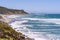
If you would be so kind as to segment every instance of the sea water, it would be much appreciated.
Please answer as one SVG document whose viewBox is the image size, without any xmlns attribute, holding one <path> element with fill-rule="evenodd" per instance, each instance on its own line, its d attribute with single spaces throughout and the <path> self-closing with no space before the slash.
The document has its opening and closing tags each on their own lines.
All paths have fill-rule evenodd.
<svg viewBox="0 0 60 40">
<path fill-rule="evenodd" d="M 29 37 L 34 39 L 35 40 L 60 40 L 60 14 L 41 14 L 37 15 L 33 14 L 28 14 L 30 15 L 15 15 L 13 16 L 14 15 L 10 16 L 6 17 L 8 18 L 12 18 L 12 19 L 9 23 L 12 27 L 12 29 L 13 27 L 16 31 L 21 32 L 25 35 Z"/>
</svg>

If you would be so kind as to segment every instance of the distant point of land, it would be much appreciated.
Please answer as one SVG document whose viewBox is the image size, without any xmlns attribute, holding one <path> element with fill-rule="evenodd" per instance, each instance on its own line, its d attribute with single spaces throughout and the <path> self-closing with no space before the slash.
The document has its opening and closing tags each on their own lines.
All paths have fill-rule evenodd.
<svg viewBox="0 0 60 40">
<path fill-rule="evenodd" d="M 4 7 L 0 6 L 0 14 L 10 15 L 17 14 L 29 14 L 23 10 L 11 9 Z"/>
</svg>

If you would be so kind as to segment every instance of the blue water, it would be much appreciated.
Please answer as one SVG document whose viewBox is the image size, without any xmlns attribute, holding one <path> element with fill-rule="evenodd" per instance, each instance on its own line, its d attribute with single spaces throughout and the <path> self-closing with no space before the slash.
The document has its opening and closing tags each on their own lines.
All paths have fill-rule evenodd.
<svg viewBox="0 0 60 40">
<path fill-rule="evenodd" d="M 29 14 L 31 15 L 24 16 L 22 17 L 26 17 L 35 18 L 60 18 L 60 14 L 37 14 L 39 15 L 33 14 Z"/>
<path fill-rule="evenodd" d="M 16 26 L 17 29 L 15 29 L 20 31 L 18 32 L 21 32 L 29 37 L 34 38 L 36 40 L 60 40 L 60 14 L 41 14 L 37 15 L 33 14 L 34 15 L 30 14 L 28 15 L 16 15 L 19 17 L 12 18 L 15 20 L 13 20 L 9 23 L 13 26 Z M 19 23 L 23 21 L 26 21 L 22 23 Z M 12 25 L 13 23 L 14 25 Z M 15 23 L 16 24 L 14 24 L 14 23 Z M 22 27 L 21 28 L 21 26 L 22 26 Z"/>
</svg>

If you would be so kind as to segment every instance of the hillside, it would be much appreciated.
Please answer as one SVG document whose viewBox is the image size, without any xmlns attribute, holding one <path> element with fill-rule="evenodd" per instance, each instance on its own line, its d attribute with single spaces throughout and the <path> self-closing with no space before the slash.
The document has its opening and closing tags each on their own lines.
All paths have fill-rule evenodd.
<svg viewBox="0 0 60 40">
<path fill-rule="evenodd" d="M 1 7 L 0 5 L 0 14 L 4 14 L 8 15 L 15 14 L 29 14 L 23 10 L 22 10 L 10 9 L 5 7 Z"/>
<path fill-rule="evenodd" d="M 8 25 L 7 23 L 0 21 L 0 40 L 31 40 L 27 37 L 26 39 L 25 36 L 26 35 L 21 34 L 23 33 L 17 32 Z"/>
</svg>

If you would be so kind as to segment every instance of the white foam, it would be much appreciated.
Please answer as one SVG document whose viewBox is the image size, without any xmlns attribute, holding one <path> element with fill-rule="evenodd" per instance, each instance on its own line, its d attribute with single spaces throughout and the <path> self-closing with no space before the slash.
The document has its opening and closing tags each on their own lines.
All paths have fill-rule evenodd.
<svg viewBox="0 0 60 40">
<path fill-rule="evenodd" d="M 45 40 L 47 39 L 41 38 L 35 38 L 35 40 Z"/>
<path fill-rule="evenodd" d="M 16 21 L 10 24 L 11 26 L 12 24 L 12 28 L 16 28 L 17 28 L 16 30 L 16 31 L 19 30 L 18 32 L 21 32 L 31 38 L 34 38 L 36 40 L 60 40 L 59 37 L 60 39 L 60 35 L 56 35 L 50 34 L 43 32 L 45 33 L 39 32 L 32 32 L 32 30 L 28 29 L 27 26 L 32 26 L 30 25 L 20 25 L 23 23 L 28 22 L 28 20 L 36 20 L 41 21 L 41 20 L 45 22 L 51 23 L 60 24 L 60 19 L 48 19 L 36 18 L 22 18 L 22 21 Z M 17 17 L 9 16 L 9 18 L 13 18 L 11 17 L 15 18 Z M 49 25 L 44 25 L 46 26 L 47 26 Z M 39 25 L 42 26 L 43 26 L 43 25 Z M 19 28 L 16 27 L 21 27 Z M 54 26 L 56 26 L 55 24 Z M 26 19 L 27 19 L 27 20 L 26 21 Z M 27 31 L 27 32 L 26 33 L 26 31 Z"/>
<path fill-rule="evenodd" d="M 13 22 L 14 27 L 19 26 L 22 28 L 16 30 L 21 30 L 18 32 L 21 32 L 31 38 L 34 38 L 36 40 L 58 40 L 54 38 L 57 36 L 49 35 L 51 36 L 47 35 L 45 34 L 47 33 L 38 33 L 40 34 L 36 33 L 33 32 L 27 28 L 26 29 L 26 25 L 25 25 L 21 27 L 21 25 L 16 25 L 17 24 L 18 24 L 17 22 L 14 26 L 14 24 Z M 25 32 L 26 31 L 28 32 Z M 60 40 L 60 39 L 59 38 L 59 40 Z"/>
<path fill-rule="evenodd" d="M 19 27 L 24 26 L 26 25 L 19 25 L 25 22 L 29 22 L 25 20 L 23 21 L 16 21 L 10 24 L 11 25 L 14 27 Z"/>
<path fill-rule="evenodd" d="M 4 15 L 5 17 L 10 18 L 15 18 L 20 16 L 17 15 Z"/>
<path fill-rule="evenodd" d="M 48 18 L 42 19 L 44 18 L 21 18 L 24 19 L 32 20 L 36 20 L 43 21 L 53 23 L 60 24 L 60 19 L 58 19 Z"/>
</svg>

